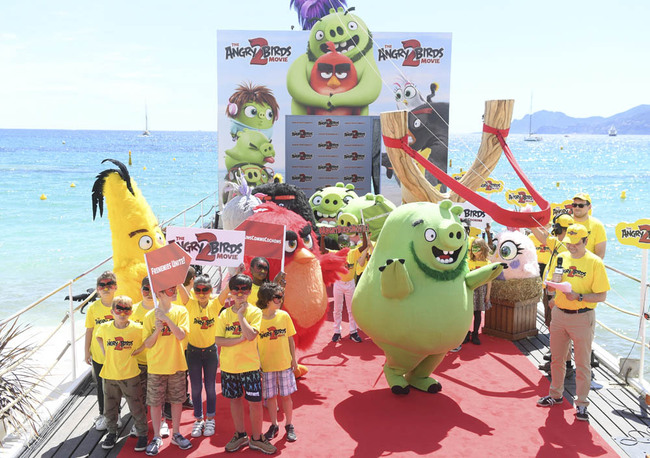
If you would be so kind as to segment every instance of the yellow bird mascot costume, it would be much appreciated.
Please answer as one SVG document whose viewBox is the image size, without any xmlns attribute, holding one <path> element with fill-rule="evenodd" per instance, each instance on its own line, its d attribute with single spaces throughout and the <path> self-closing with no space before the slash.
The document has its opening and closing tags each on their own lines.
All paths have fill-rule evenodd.
<svg viewBox="0 0 650 458">
<path fill-rule="evenodd" d="M 110 161 L 119 168 L 105 170 L 98 174 L 92 190 L 93 216 L 94 221 L 98 208 L 100 217 L 103 216 L 104 198 L 106 202 L 112 238 L 114 274 L 116 274 L 118 287 L 115 295 L 127 295 L 135 302 L 142 300 L 140 288 L 142 279 L 147 275 L 144 254 L 167 244 L 157 219 L 136 184 L 131 178 L 125 165 L 117 160 L 105 159 L 102 163 Z"/>
</svg>

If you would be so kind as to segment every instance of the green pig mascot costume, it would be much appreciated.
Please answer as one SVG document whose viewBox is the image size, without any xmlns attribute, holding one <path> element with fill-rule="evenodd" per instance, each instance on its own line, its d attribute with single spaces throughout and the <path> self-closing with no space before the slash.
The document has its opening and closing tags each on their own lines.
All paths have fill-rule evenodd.
<svg viewBox="0 0 650 458">
<path fill-rule="evenodd" d="M 368 115 L 369 105 L 377 99 L 381 90 L 382 82 L 372 50 L 373 46 L 372 36 L 365 23 L 357 16 L 340 8 L 335 10 L 330 8 L 330 14 L 317 21 L 312 27 L 308 44 L 307 53 L 300 55 L 291 65 L 287 74 L 287 89 L 292 98 L 291 114 L 296 115 L 307 115 L 309 108 L 322 109 L 330 111 L 340 107 L 359 107 L 361 115 Z M 344 55 L 352 61 L 356 71 L 358 80 L 356 86 L 345 92 L 326 95 L 318 93 L 310 85 L 311 73 L 317 59 L 331 51 L 326 42 L 332 42 L 336 51 Z"/>
<path fill-rule="evenodd" d="M 402 205 L 390 214 L 384 226 L 370 261 L 356 288 L 352 303 L 352 312 L 359 326 L 386 354 L 384 373 L 393 394 L 405 394 L 409 393 L 409 385 L 426 392 L 435 393 L 441 390 L 441 384 L 430 376 L 448 351 L 462 342 L 473 318 L 473 289 L 497 277 L 504 268 L 499 264 L 491 264 L 469 272 L 466 259 L 468 248 L 467 236 L 458 216 L 464 211 L 450 201 L 443 201 L 439 204 L 421 202 Z"/>
</svg>

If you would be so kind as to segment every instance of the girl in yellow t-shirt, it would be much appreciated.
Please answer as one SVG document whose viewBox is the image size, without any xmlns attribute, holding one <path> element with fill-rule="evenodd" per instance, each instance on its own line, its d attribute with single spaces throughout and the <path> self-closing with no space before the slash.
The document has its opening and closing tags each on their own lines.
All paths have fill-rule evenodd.
<svg viewBox="0 0 650 458">
<path fill-rule="evenodd" d="M 277 404 L 277 395 L 281 400 L 286 422 L 285 428 L 287 440 L 292 442 L 297 439 L 292 421 L 292 411 L 293 407 L 291 395 L 297 388 L 294 372 L 297 367 L 293 335 L 297 332 L 288 313 L 280 309 L 284 299 L 284 289 L 278 284 L 269 282 L 261 285 L 258 295 L 257 305 L 263 312 L 258 341 L 258 347 L 262 372 L 262 391 L 272 423 L 265 435 L 266 440 L 270 440 L 278 435 Z"/>
<path fill-rule="evenodd" d="M 472 344 L 481 345 L 478 335 L 482 319 L 482 312 L 491 308 L 490 298 L 491 282 L 474 289 L 473 305 L 474 303 L 474 315 L 473 330 L 468 332 L 463 343 L 467 343 L 471 340 Z M 472 241 L 468 263 L 470 271 L 488 265 L 488 246 L 484 239 L 477 237 Z"/>
</svg>

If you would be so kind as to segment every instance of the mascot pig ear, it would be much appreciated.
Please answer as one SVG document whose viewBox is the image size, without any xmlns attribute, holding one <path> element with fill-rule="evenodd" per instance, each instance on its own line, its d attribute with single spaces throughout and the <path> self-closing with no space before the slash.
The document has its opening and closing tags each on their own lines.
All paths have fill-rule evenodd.
<svg viewBox="0 0 650 458">
<path fill-rule="evenodd" d="M 452 206 L 450 210 L 452 214 L 459 216 L 463 213 L 464 209 L 460 206 Z"/>
<path fill-rule="evenodd" d="M 355 186 L 353 184 L 349 183 L 345 185 L 345 188 L 350 190 L 354 190 L 355 188 Z"/>
<path fill-rule="evenodd" d="M 229 103 L 227 106 L 227 110 L 229 114 L 231 117 L 235 117 L 236 116 L 238 112 L 238 108 L 236 104 L 233 103 Z"/>
</svg>

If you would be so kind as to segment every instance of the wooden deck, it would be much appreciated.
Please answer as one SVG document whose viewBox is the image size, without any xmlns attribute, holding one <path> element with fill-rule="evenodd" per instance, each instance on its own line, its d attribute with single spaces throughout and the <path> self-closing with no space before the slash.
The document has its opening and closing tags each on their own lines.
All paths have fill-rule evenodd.
<svg viewBox="0 0 650 458">
<path fill-rule="evenodd" d="M 97 414 L 97 403 L 94 385 L 88 377 L 53 418 L 37 440 L 33 441 L 19 457 L 116 457 L 124 443 L 132 424 L 127 405 L 123 404 L 122 417 L 124 424 L 119 433 L 119 441 L 112 450 L 102 450 L 100 443 L 105 433 L 96 431 L 93 427 L 94 419 Z M 589 409 L 591 418 L 590 422 L 597 432 L 603 436 L 621 456 L 628 456 L 636 458 L 645 457 L 650 451 L 650 419 L 647 406 L 641 397 L 629 387 L 614 373 L 602 365 L 593 370 L 594 381 L 604 386 L 599 389 L 591 391 L 589 398 L 591 402 Z M 541 319 L 538 319 L 539 334 L 514 343 L 535 366 L 544 364 L 543 355 L 547 350 L 549 342 L 548 332 Z M 575 377 L 567 378 L 565 396 L 571 400 L 575 392 Z"/>
</svg>

